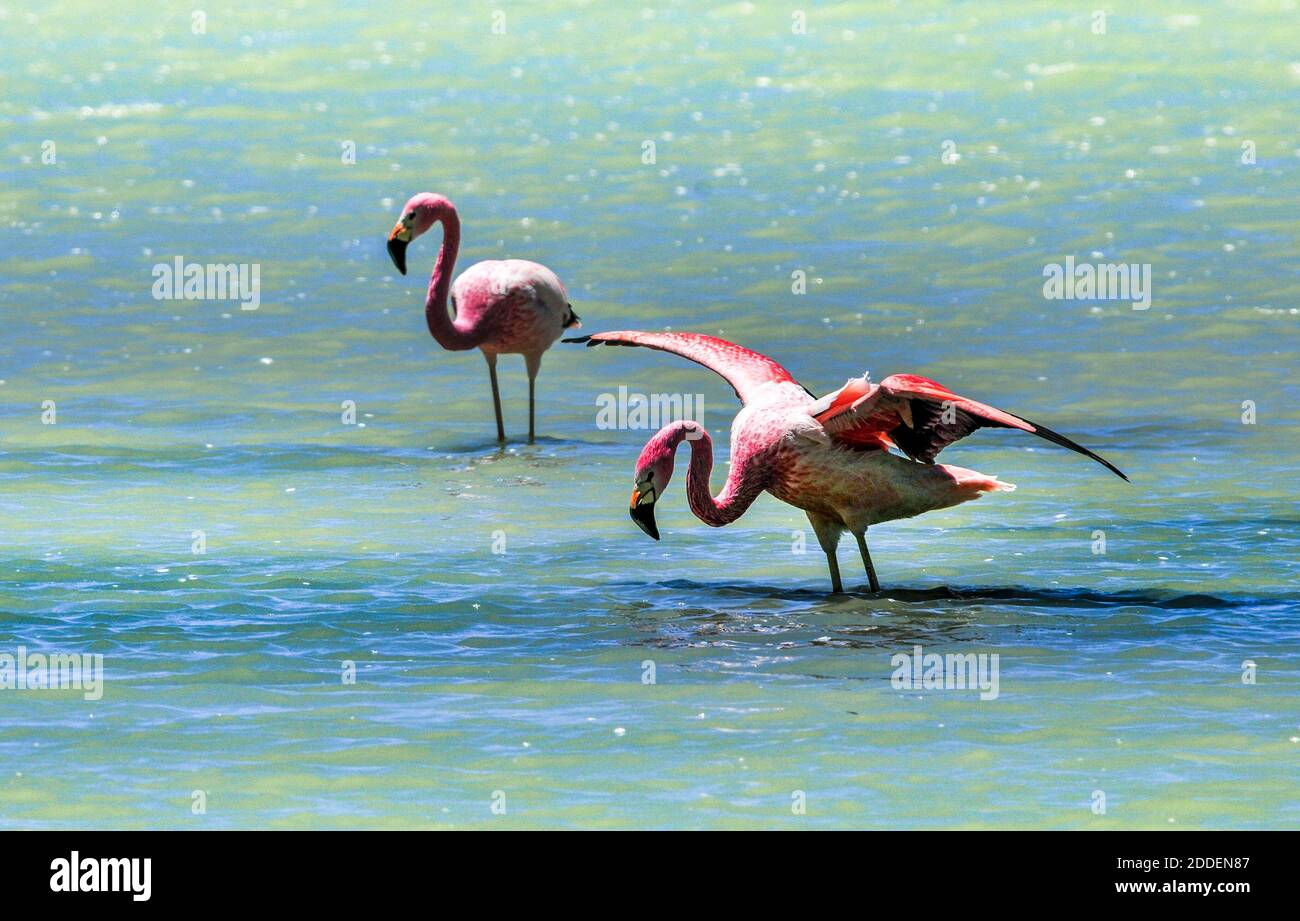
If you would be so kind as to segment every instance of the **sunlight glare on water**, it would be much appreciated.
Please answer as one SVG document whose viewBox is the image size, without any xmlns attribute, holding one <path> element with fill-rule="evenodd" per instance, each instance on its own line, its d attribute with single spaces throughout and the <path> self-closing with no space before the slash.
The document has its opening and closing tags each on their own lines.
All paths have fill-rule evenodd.
<svg viewBox="0 0 1300 921">
<path fill-rule="evenodd" d="M 530 4 L 511 7 L 498 33 L 489 6 L 450 4 L 213 8 L 197 33 L 189 9 L 79 1 L 0 7 L 5 53 L 0 111 L 0 647 L 103 654 L 103 699 L 71 691 L 0 691 L 0 823 L 5 827 L 1297 827 L 1300 525 L 1292 487 L 1297 440 L 1297 21 L 1294 3 L 1144 3 L 1094 32 L 1090 12 L 1042 2 L 810 6 L 802 34 L 778 4 Z M 1022 433 L 986 429 L 946 451 L 942 460 L 1001 476 L 1019 490 L 870 531 L 883 597 L 868 596 L 851 540 L 840 546 L 850 595 L 830 597 L 825 562 L 802 512 L 765 496 L 734 526 L 710 530 L 688 512 L 681 475 L 658 504 L 662 542 L 648 541 L 626 516 L 635 458 L 651 432 L 597 427 L 602 393 L 700 393 L 722 480 L 735 397 L 723 380 L 656 352 L 555 345 L 538 378 L 538 444 L 525 446 L 527 390 L 520 358 L 499 365 L 510 448 L 497 451 L 484 360 L 431 342 L 421 310 L 438 234 L 412 244 L 408 277 L 395 273 L 383 244 L 404 200 L 424 189 L 448 194 L 462 216 L 461 261 L 529 257 L 563 278 L 584 330 L 693 329 L 769 353 L 819 396 L 861 373 L 915 372 L 1064 432 L 1113 460 L 1133 482 Z M 260 265 L 261 304 L 154 299 L 152 267 L 175 259 Z M 1066 260 L 1150 264 L 1152 303 L 1044 299 L 1044 266 Z M 892 655 L 925 651 L 999 655 L 1000 694 L 894 688 Z"/>
</svg>

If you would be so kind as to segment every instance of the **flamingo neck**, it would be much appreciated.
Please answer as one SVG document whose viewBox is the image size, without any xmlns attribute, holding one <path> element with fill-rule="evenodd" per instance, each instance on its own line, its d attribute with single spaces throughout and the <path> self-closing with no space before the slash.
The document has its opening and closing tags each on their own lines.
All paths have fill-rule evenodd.
<svg viewBox="0 0 1300 921">
<path fill-rule="evenodd" d="M 699 438 L 687 439 L 683 430 L 680 437 L 688 441 L 691 449 L 691 458 L 687 473 L 687 495 L 690 508 L 697 518 L 713 527 L 720 527 L 731 523 L 740 518 L 764 489 L 755 468 L 735 456 L 722 491 L 716 498 L 711 494 L 710 478 L 713 465 L 713 451 L 711 438 L 703 429 L 697 427 Z"/>
<path fill-rule="evenodd" d="M 443 241 L 431 276 L 425 308 L 427 326 L 433 338 L 444 348 L 450 350 L 464 350 L 478 346 L 480 339 L 470 330 L 459 326 L 453 322 L 448 313 L 448 295 L 459 247 L 460 227 L 458 215 L 454 207 L 448 202 L 440 211 L 435 219 L 443 225 Z"/>
</svg>

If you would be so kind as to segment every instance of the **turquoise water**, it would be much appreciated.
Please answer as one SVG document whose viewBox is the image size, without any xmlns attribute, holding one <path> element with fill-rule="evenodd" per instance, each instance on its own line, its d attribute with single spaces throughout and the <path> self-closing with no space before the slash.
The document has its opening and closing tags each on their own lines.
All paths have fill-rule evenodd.
<svg viewBox="0 0 1300 921">
<path fill-rule="evenodd" d="M 797 35 L 789 7 L 528 3 L 494 21 L 492 5 L 211 9 L 199 35 L 187 10 L 82 3 L 0 8 L 0 312 L 0 648 L 103 655 L 103 698 L 72 691 L 0 690 L 0 823 L 5 827 L 828 827 L 1293 828 L 1300 825 L 1300 528 L 1292 488 L 1300 399 L 1295 380 L 1300 59 L 1295 3 L 1155 3 L 1105 22 L 1049 4 L 817 5 Z M 531 257 L 562 277 L 587 330 L 670 327 L 722 335 L 776 357 L 817 394 L 863 372 L 913 371 L 1069 434 L 1118 463 L 1133 483 L 1026 435 L 980 431 L 941 458 L 1010 480 L 1019 491 L 871 530 L 884 597 L 870 597 L 850 543 L 839 557 L 854 593 L 835 598 L 804 515 L 766 496 L 732 527 L 712 530 L 690 516 L 679 479 L 658 506 L 663 542 L 646 540 L 625 513 L 635 458 L 650 433 L 597 427 L 602 393 L 699 393 L 723 463 L 735 399 L 709 372 L 662 354 L 555 346 L 539 378 L 539 444 L 527 447 L 523 361 L 500 363 L 510 447 L 497 451 L 483 359 L 436 349 L 420 311 L 436 238 L 413 245 L 408 278 L 394 273 L 383 244 L 402 201 L 426 188 L 452 197 L 463 218 L 463 259 Z M 174 259 L 259 264 L 262 305 L 153 299 L 151 267 Z M 1043 299 L 1043 266 L 1065 260 L 1150 264 L 1153 304 Z M 999 655 L 1000 694 L 893 688 L 891 657 L 919 645 L 927 652 Z"/>
</svg>

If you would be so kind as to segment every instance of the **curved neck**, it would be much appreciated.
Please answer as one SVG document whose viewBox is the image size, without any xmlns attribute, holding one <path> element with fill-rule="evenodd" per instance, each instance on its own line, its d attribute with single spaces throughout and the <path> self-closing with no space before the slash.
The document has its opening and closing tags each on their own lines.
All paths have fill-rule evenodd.
<svg viewBox="0 0 1300 921">
<path fill-rule="evenodd" d="M 739 518 L 752 504 L 764 488 L 758 469 L 740 458 L 734 456 L 727 480 L 720 494 L 716 498 L 711 495 L 710 477 L 713 464 L 712 440 L 702 428 L 697 428 L 700 437 L 688 440 L 682 432 L 682 439 L 689 441 L 691 456 L 687 474 L 687 494 L 690 507 L 697 518 L 714 527 L 727 525 Z"/>
<path fill-rule="evenodd" d="M 431 277 L 425 307 L 427 325 L 432 336 L 443 348 L 450 350 L 464 350 L 477 346 L 481 340 L 472 331 L 458 327 L 451 319 L 448 313 L 448 295 L 459 246 L 460 228 L 458 216 L 454 208 L 448 204 L 435 219 L 443 225 L 443 241 Z"/>
</svg>

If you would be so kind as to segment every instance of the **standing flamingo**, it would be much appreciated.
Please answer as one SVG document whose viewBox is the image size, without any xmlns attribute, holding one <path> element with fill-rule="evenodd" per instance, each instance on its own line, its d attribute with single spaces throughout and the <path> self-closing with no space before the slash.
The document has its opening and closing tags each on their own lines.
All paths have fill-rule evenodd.
<svg viewBox="0 0 1300 921">
<path fill-rule="evenodd" d="M 570 342 L 646 347 L 679 355 L 715 371 L 732 386 L 743 405 L 732 426 L 730 471 L 721 494 L 711 496 L 712 442 L 704 428 L 694 421 L 671 422 L 650 439 L 637 460 L 630 516 L 648 536 L 659 539 L 653 508 L 670 481 L 676 449 L 683 440 L 690 441 L 691 457 L 687 475 L 687 499 L 694 515 L 716 528 L 737 520 L 764 490 L 805 512 L 827 557 L 834 593 L 843 591 L 835 549 L 845 529 L 855 536 L 873 593 L 880 588 L 865 539 L 866 528 L 876 523 L 914 516 L 977 498 L 984 492 L 1013 490 L 1015 486 L 965 468 L 932 463 L 945 446 L 983 427 L 1018 428 L 1094 459 L 1125 480 L 1126 476 L 1108 461 L 1067 438 L 1021 418 L 952 393 L 932 379 L 899 373 L 873 385 L 866 374 L 818 400 L 774 360 L 724 340 L 700 334 L 620 331 L 564 340 Z M 898 448 L 911 460 L 888 451 Z"/>
<path fill-rule="evenodd" d="M 406 275 L 406 249 L 410 243 L 440 221 L 443 226 L 443 242 L 431 276 L 425 307 L 427 325 L 434 339 L 445 349 L 457 351 L 479 347 L 488 363 L 499 443 L 506 442 L 496 370 L 498 354 L 523 354 L 529 378 L 529 443 L 534 443 L 535 383 L 543 354 L 560 336 L 563 330 L 582 325 L 568 300 L 564 286 L 551 270 L 534 262 L 513 259 L 483 261 L 470 266 L 451 284 L 451 278 L 459 247 L 460 227 L 456 207 L 444 196 L 421 192 L 408 201 L 388 240 L 388 251 L 400 273 Z M 449 287 L 451 315 L 447 311 Z"/>
</svg>

